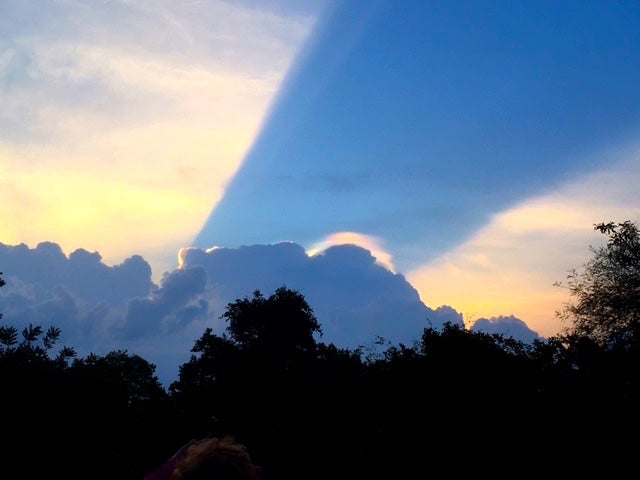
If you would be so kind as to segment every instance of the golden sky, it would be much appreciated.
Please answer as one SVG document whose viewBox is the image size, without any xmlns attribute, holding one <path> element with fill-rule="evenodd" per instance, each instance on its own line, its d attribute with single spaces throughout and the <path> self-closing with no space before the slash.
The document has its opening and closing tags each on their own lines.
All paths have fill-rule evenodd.
<svg viewBox="0 0 640 480">
<path fill-rule="evenodd" d="M 451 305 L 464 315 L 466 325 L 480 318 L 488 318 L 503 315 L 513 315 L 525 321 L 530 328 L 544 336 L 555 335 L 563 326 L 554 314 L 570 298 L 566 289 L 554 286 L 554 282 L 564 282 L 570 269 L 578 269 L 592 256 L 588 247 L 601 245 L 606 238 L 592 228 L 594 223 L 611 221 L 618 222 L 640 219 L 640 206 L 637 200 L 637 186 L 640 179 L 640 149 L 634 145 L 598 154 L 609 160 L 609 167 L 577 177 L 567 182 L 559 189 L 525 201 L 493 216 L 491 221 L 465 241 L 442 256 L 407 273 L 406 277 L 419 292 L 423 301 L 432 308 L 444 304 Z"/>
<path fill-rule="evenodd" d="M 41 241 L 56 241 L 67 254 L 78 248 L 99 252 L 107 264 L 119 263 L 126 257 L 140 252 L 153 265 L 156 276 L 176 267 L 176 252 L 195 236 L 237 169 L 256 135 L 291 64 L 311 30 L 313 18 L 298 16 L 279 16 L 271 12 L 247 9 L 225 2 L 140 2 L 113 2 L 94 9 L 82 4 L 46 4 L 40 13 L 44 19 L 59 17 L 59 29 L 44 28 L 37 31 L 26 27 L 12 36 L 12 43 L 0 50 L 0 77 L 10 80 L 8 87 L 0 90 L 1 120 L 11 125 L 0 136 L 0 242 L 7 244 L 25 243 L 33 248 Z M 37 1 L 33 6 L 34 23 L 39 22 Z"/>
</svg>

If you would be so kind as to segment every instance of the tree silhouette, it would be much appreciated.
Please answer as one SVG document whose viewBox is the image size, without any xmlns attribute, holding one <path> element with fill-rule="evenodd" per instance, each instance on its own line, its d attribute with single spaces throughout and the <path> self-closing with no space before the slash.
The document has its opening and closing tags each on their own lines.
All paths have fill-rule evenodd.
<svg viewBox="0 0 640 480">
<path fill-rule="evenodd" d="M 230 303 L 222 317 L 228 322 L 225 331 L 217 335 L 209 328 L 195 343 L 190 361 L 180 367 L 179 380 L 169 387 L 182 412 L 188 411 L 194 426 L 221 434 L 231 434 L 250 447 L 257 462 L 263 465 L 266 478 L 294 479 L 305 466 L 317 463 L 316 456 L 325 443 L 333 441 L 336 460 L 340 458 L 339 437 L 331 439 L 339 425 L 347 431 L 355 431 L 357 392 L 361 372 L 359 354 L 316 342 L 315 335 L 321 335 L 321 328 L 305 298 L 297 291 L 282 287 L 266 298 L 260 291 L 254 291 L 252 296 Z M 320 472 L 329 473 L 332 462 L 324 462 L 305 478 L 319 478 Z"/>
<path fill-rule="evenodd" d="M 0 413 L 3 419 L 3 440 L 2 459 L 13 462 L 16 476 L 22 478 L 44 478 L 58 475 L 68 479 L 85 478 L 102 479 L 112 478 L 139 479 L 150 469 L 156 454 L 168 441 L 173 431 L 176 416 L 166 392 L 154 374 L 155 366 L 138 356 L 122 351 L 113 351 L 104 356 L 92 354 L 80 359 L 73 347 L 64 346 L 54 355 L 52 351 L 61 337 L 61 330 L 53 325 L 45 329 L 40 325 L 29 324 L 20 331 L 12 325 L 0 325 Z"/>
<path fill-rule="evenodd" d="M 545 363 L 544 388 L 561 403 L 572 406 L 571 416 L 566 415 L 565 422 L 575 433 L 571 438 L 579 445 L 603 459 L 614 459 L 621 465 L 627 465 L 623 452 L 628 452 L 629 446 L 625 439 L 626 432 L 640 429 L 640 413 L 637 407 L 640 396 L 640 233 L 636 224 L 630 221 L 618 223 L 611 222 L 595 224 L 593 229 L 608 237 L 606 244 L 597 248 L 590 247 L 592 256 L 580 270 L 574 270 L 567 276 L 567 284 L 572 300 L 556 313 L 567 325 L 562 334 L 551 338 L 549 344 L 555 346 L 554 360 Z"/>
<path fill-rule="evenodd" d="M 640 233 L 636 224 L 629 221 L 619 223 L 612 222 L 595 224 L 593 228 L 608 237 L 607 244 L 598 248 L 590 247 L 593 256 L 580 271 L 574 269 L 567 277 L 567 284 L 573 300 L 557 313 L 560 318 L 569 324 L 567 333 L 590 338 L 600 345 L 615 349 L 640 349 Z"/>
<path fill-rule="evenodd" d="M 225 312 L 222 316 L 228 323 L 227 331 L 230 338 L 242 348 L 251 349 L 269 350 L 269 354 L 276 354 L 286 356 L 304 355 L 314 351 L 316 344 L 314 334 L 322 334 L 321 329 L 312 309 L 301 294 L 297 291 L 281 287 L 266 299 L 259 290 L 254 291 L 252 298 L 238 299 L 234 302 L 229 304 Z"/>
</svg>

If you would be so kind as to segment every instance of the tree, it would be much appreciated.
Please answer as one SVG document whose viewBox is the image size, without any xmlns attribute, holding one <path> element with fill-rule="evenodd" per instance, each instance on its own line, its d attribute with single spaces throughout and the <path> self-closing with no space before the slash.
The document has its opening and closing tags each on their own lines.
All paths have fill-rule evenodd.
<svg viewBox="0 0 640 480">
<path fill-rule="evenodd" d="M 45 332 L 40 325 L 30 325 L 22 330 L 22 341 L 18 343 L 18 329 L 13 326 L 0 325 L 0 360 L 6 361 L 15 361 L 17 357 L 25 364 L 34 363 L 39 362 L 41 364 L 49 362 L 61 365 L 66 366 L 69 360 L 75 357 L 76 353 L 74 349 L 70 347 L 63 347 L 53 361 L 49 358 L 49 350 L 51 350 L 60 337 L 61 331 L 59 328 L 51 326 Z M 3 273 L 0 271 L 0 287 L 6 285 L 6 281 L 2 277 Z M 0 319 L 2 319 L 2 313 L 0 313 Z"/>
<path fill-rule="evenodd" d="M 321 328 L 311 308 L 301 293 L 281 286 L 270 296 L 266 299 L 258 289 L 253 294 L 253 298 L 238 299 L 234 302 L 229 304 L 226 311 L 222 316 L 228 323 L 227 332 L 234 341 L 243 348 L 267 349 L 271 353 L 295 355 L 313 352 L 316 346 L 314 334 L 322 334 Z"/>
<path fill-rule="evenodd" d="M 621 223 L 612 222 L 595 224 L 593 228 L 608 237 L 606 244 L 597 248 L 590 247 L 592 257 L 580 271 L 574 269 L 567 277 L 567 286 L 573 300 L 565 305 L 563 309 L 557 312 L 558 317 L 570 324 L 566 330 L 570 335 L 589 338 L 601 346 L 617 350 L 637 349 L 640 345 L 640 232 L 637 225 L 629 220 Z"/>
<path fill-rule="evenodd" d="M 205 428 L 216 434 L 230 434 L 249 446 L 265 470 L 265 478 L 299 478 L 299 472 L 311 465 L 315 467 L 316 478 L 329 476 L 330 469 L 318 466 L 314 456 L 331 444 L 334 458 L 341 458 L 335 452 L 338 443 L 352 438 L 348 434 L 334 439 L 336 431 L 348 429 L 349 422 L 354 422 L 361 403 L 355 400 L 361 365 L 359 355 L 317 342 L 314 335 L 323 333 L 311 307 L 299 291 L 281 287 L 267 297 L 257 290 L 252 295 L 228 304 L 222 316 L 227 322 L 225 331 L 218 335 L 208 328 L 193 347 L 190 361 L 180 367 L 179 380 L 171 385 L 170 390 L 180 409 L 188 414 L 185 420 L 192 425 L 193 430 Z"/>
<path fill-rule="evenodd" d="M 251 298 L 238 299 L 228 305 L 222 317 L 227 321 L 226 331 L 219 335 L 214 334 L 210 328 L 196 341 L 190 361 L 180 367 L 180 380 L 171 385 L 170 391 L 199 404 L 219 405 L 224 411 L 232 408 L 224 400 L 236 396 L 248 399 L 252 398 L 251 392 L 262 387 L 276 392 L 279 387 L 290 387 L 293 378 L 304 377 L 307 369 L 317 354 L 317 344 L 314 338 L 314 333 L 321 333 L 319 324 L 306 300 L 299 292 L 282 287 L 266 298 L 257 289 Z M 240 408 L 241 404 L 234 400 L 235 406 Z"/>
</svg>

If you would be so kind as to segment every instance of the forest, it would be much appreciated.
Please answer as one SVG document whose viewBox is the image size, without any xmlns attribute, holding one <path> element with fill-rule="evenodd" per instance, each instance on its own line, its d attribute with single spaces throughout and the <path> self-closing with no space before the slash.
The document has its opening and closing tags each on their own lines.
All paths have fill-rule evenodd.
<svg viewBox="0 0 640 480">
<path fill-rule="evenodd" d="M 59 328 L 33 325 L 20 331 L 10 325 L 0 324 L 0 365 L 3 469 L 14 473 L 3 478 L 42 478 L 141 479 L 191 439 L 228 435 L 245 445 L 266 480 L 312 479 L 447 478 L 462 475 L 552 475 L 604 474 L 610 479 L 637 468 L 640 370 L 640 233 L 635 222 L 594 224 L 607 239 L 606 245 L 592 249 L 590 260 L 566 278 L 572 301 L 557 311 L 566 328 L 559 335 L 526 343 L 498 334 L 485 334 L 447 323 L 442 329 L 425 328 L 411 345 L 398 344 L 376 351 L 344 349 L 315 340 L 322 329 L 306 299 L 297 291 L 284 286 L 267 296 L 259 291 L 226 306 L 224 333 L 206 329 L 192 347 L 190 361 L 180 366 L 178 379 L 165 389 L 157 379 L 152 362 L 123 350 L 79 358 L 72 346 L 58 346 Z"/>
</svg>

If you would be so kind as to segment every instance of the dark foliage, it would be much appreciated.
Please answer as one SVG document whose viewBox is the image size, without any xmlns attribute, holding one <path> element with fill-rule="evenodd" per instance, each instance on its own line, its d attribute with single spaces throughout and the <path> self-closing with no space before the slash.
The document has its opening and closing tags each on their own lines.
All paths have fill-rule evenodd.
<svg viewBox="0 0 640 480">
<path fill-rule="evenodd" d="M 592 257 L 580 271 L 574 270 L 568 275 L 568 285 L 573 301 L 557 314 L 569 323 L 568 332 L 581 336 L 586 336 L 611 349 L 636 350 L 640 349 L 640 233 L 636 224 L 627 221 L 620 223 L 613 222 L 596 224 L 593 228 L 608 237 L 606 245 L 597 248 L 591 247 Z"/>
<path fill-rule="evenodd" d="M 169 442 L 159 418 L 169 425 L 174 414 L 167 394 L 153 374 L 155 367 L 142 358 L 119 351 L 102 357 L 91 355 L 84 359 L 78 359 L 73 348 L 64 346 L 55 354 L 51 353 L 61 333 L 57 327 L 49 327 L 46 331 L 40 326 L 31 325 L 22 330 L 20 338 L 16 329 L 10 326 L 0 326 L 0 383 L 2 387 L 0 410 L 3 417 L 1 456 L 5 466 L 10 464 L 14 478 L 59 478 L 74 479 L 141 478 L 151 467 L 152 456 Z"/>
</svg>

